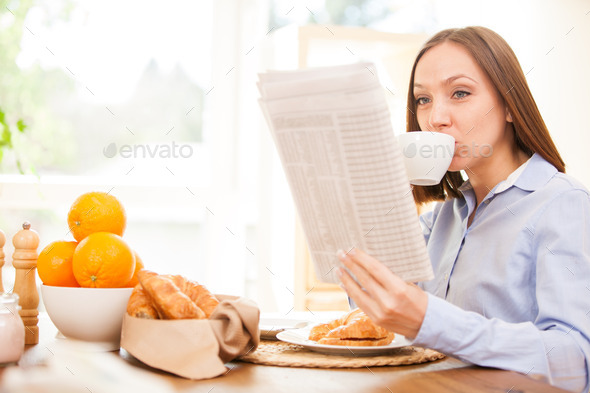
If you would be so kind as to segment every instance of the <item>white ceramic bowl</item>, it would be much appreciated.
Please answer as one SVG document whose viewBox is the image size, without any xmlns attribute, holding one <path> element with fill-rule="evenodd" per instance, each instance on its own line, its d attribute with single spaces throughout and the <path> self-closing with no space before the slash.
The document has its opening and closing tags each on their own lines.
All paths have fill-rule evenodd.
<svg viewBox="0 0 590 393">
<path fill-rule="evenodd" d="M 439 183 L 448 169 L 454 155 L 455 147 L 455 140 L 452 136 L 438 132 L 420 131 L 408 132 L 397 136 L 397 140 L 401 149 L 407 174 L 411 184 L 422 186 L 435 185 Z"/>
<path fill-rule="evenodd" d="M 52 322 L 65 337 L 78 340 L 100 344 L 108 350 L 115 350 L 119 348 L 122 323 L 126 310 L 127 304 L 133 288 L 78 288 L 41 285 L 41 292 L 43 303 Z"/>
</svg>

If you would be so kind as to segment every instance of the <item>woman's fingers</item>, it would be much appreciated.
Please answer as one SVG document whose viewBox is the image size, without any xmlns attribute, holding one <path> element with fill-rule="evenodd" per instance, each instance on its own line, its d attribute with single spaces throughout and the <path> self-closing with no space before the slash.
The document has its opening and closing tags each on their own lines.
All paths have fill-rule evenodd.
<svg viewBox="0 0 590 393">
<path fill-rule="evenodd" d="M 362 309 L 374 320 L 379 316 L 383 315 L 383 310 L 388 308 L 386 304 L 392 300 L 392 286 L 399 285 L 395 282 L 387 281 L 387 276 L 396 276 L 387 269 L 380 281 L 376 280 L 373 274 L 364 267 L 372 265 L 370 261 L 368 265 L 357 262 L 366 258 L 372 259 L 380 265 L 377 260 L 364 253 L 355 255 L 358 259 L 349 254 L 347 255 L 342 252 L 338 252 L 338 257 L 349 271 L 340 270 L 341 274 L 341 280 L 349 296 L 352 297 L 356 304 Z M 350 271 L 356 280 L 349 274 Z M 402 280 L 401 284 L 406 285 Z"/>
<path fill-rule="evenodd" d="M 351 274 L 355 276 L 356 280 L 344 269 L 339 269 L 339 275 L 345 290 L 358 306 L 378 324 L 390 330 L 395 331 L 410 337 L 415 337 L 422 323 L 427 307 L 427 294 L 415 285 L 409 285 L 374 258 L 357 249 L 347 254 L 338 251 L 338 257 Z"/>
<path fill-rule="evenodd" d="M 338 272 L 344 289 L 347 293 L 354 301 L 360 309 L 364 311 L 374 322 L 388 330 L 391 331 L 403 334 L 405 333 L 403 327 L 400 328 L 398 319 L 394 318 L 392 324 L 392 321 L 388 319 L 382 319 L 383 311 L 383 306 L 379 297 L 376 298 L 372 296 L 364 290 L 359 285 L 348 273 L 345 269 L 339 268 Z"/>
<path fill-rule="evenodd" d="M 345 254 L 341 251 L 338 251 L 338 258 L 344 265 L 356 278 L 359 283 L 364 287 L 372 281 L 374 280 L 371 275 L 369 271 L 360 264 L 356 263 L 352 258 L 350 254 Z"/>
<path fill-rule="evenodd" d="M 342 252 L 338 252 L 338 257 L 344 265 L 355 278 L 359 285 L 372 297 L 377 301 L 385 296 L 386 296 L 386 291 L 380 283 L 376 281 L 371 272 L 358 263 L 353 260 L 350 255 L 345 254 Z"/>
<path fill-rule="evenodd" d="M 381 287 L 386 288 L 386 289 L 392 285 L 405 285 L 404 281 L 392 272 L 378 260 L 359 249 L 353 248 L 348 253 L 338 252 L 338 257 L 349 270 L 358 278 L 362 285 L 364 285 L 363 279 L 369 282 L 367 275 L 371 276 L 371 280 L 379 283 Z M 361 272 L 362 278 L 357 276 L 357 272 Z"/>
<path fill-rule="evenodd" d="M 337 273 L 339 275 L 342 285 L 347 293 L 354 301 L 358 307 L 371 317 L 380 306 L 373 297 L 362 288 L 359 285 L 350 275 L 345 269 L 338 268 Z"/>
</svg>

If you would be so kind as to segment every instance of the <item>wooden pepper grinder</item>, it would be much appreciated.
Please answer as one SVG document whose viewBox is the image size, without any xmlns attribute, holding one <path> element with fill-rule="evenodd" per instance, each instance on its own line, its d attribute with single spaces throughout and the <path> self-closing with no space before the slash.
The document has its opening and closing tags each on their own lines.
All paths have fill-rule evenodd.
<svg viewBox="0 0 590 393">
<path fill-rule="evenodd" d="M 39 343 L 38 312 L 39 297 L 36 284 L 36 271 L 38 255 L 37 250 L 39 243 L 39 237 L 36 231 L 30 229 L 30 223 L 26 221 L 23 225 L 23 229 L 16 233 L 12 240 L 15 249 L 14 251 L 12 263 L 16 270 L 14 292 L 18 294 L 20 299 L 19 304 L 22 308 L 19 312 L 25 327 L 25 344 L 27 345 Z"/>
<path fill-rule="evenodd" d="M 6 240 L 4 232 L 0 229 L 0 293 L 4 292 L 4 290 L 2 282 L 2 268 L 5 262 L 5 254 L 3 249 Z"/>
</svg>

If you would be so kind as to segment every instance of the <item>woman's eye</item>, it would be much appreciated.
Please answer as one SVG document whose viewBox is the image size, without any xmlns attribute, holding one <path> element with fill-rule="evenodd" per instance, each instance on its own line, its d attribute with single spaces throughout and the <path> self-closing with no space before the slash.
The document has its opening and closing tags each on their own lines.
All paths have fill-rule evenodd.
<svg viewBox="0 0 590 393">
<path fill-rule="evenodd" d="M 465 91 L 458 91 L 454 93 L 454 97 L 460 99 L 467 97 L 470 93 Z"/>
<path fill-rule="evenodd" d="M 421 97 L 417 99 L 416 98 L 416 103 L 417 105 L 421 105 L 425 104 L 429 102 L 429 99 L 425 97 Z"/>
</svg>

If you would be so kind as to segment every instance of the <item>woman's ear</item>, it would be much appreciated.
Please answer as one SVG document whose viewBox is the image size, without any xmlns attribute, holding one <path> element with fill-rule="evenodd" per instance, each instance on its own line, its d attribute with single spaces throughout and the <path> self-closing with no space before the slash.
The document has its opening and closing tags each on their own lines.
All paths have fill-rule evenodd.
<svg viewBox="0 0 590 393">
<path fill-rule="evenodd" d="M 505 108 L 506 117 L 506 121 L 512 123 L 513 121 L 512 117 L 509 111 L 507 105 Z"/>
</svg>

